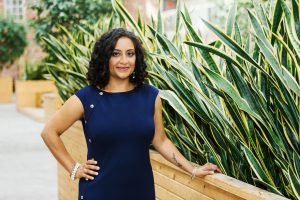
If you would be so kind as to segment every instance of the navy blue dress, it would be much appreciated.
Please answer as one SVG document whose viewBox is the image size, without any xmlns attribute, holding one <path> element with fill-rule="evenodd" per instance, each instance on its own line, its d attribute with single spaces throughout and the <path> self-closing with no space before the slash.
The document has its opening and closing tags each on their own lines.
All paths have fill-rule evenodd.
<svg viewBox="0 0 300 200">
<path fill-rule="evenodd" d="M 75 92 L 75 95 L 80 99 L 84 109 L 84 115 L 82 122 L 88 150 L 87 159 L 95 159 L 100 167 L 99 174 L 92 180 L 86 181 L 83 177 L 79 181 L 79 194 L 78 199 L 93 200 L 155 200 L 155 193 L 153 176 L 149 154 L 149 147 L 154 135 L 154 120 L 155 100 L 159 90 L 148 84 L 144 84 L 130 91 L 112 93 L 104 91 L 92 86 L 87 86 Z"/>
</svg>

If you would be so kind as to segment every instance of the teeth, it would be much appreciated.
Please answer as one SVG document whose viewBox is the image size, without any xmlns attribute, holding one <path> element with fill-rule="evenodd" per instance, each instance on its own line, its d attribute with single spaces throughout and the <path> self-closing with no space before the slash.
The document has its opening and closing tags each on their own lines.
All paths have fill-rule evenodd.
<svg viewBox="0 0 300 200">
<path fill-rule="evenodd" d="M 130 69 L 127 67 L 118 67 L 116 68 L 123 69 Z"/>
</svg>

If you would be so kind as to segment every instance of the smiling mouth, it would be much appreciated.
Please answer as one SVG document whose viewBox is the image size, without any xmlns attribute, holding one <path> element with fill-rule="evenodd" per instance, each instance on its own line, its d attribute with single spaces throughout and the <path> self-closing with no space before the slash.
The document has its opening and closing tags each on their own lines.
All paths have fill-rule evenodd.
<svg viewBox="0 0 300 200">
<path fill-rule="evenodd" d="M 116 67 L 117 69 L 121 71 L 125 71 L 129 69 L 129 67 Z"/>
</svg>

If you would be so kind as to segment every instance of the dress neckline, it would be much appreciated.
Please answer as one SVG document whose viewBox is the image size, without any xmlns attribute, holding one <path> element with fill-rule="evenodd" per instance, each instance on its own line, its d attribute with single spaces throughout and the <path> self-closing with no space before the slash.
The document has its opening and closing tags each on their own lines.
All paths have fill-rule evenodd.
<svg viewBox="0 0 300 200">
<path fill-rule="evenodd" d="M 111 92 L 103 90 L 96 86 L 93 87 L 100 92 L 102 92 L 106 94 L 114 95 L 121 94 L 128 94 L 133 93 L 137 90 L 145 84 L 143 84 L 139 86 L 136 86 L 132 89 L 127 91 L 117 92 Z"/>
</svg>

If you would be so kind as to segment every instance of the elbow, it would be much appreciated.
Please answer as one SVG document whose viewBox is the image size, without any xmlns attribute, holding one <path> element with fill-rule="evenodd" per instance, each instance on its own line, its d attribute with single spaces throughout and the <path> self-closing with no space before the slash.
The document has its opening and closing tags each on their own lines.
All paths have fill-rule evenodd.
<svg viewBox="0 0 300 200">
<path fill-rule="evenodd" d="M 47 125 L 43 130 L 40 135 L 44 142 L 46 143 L 48 141 L 52 134 L 51 132 L 52 132 L 48 127 L 47 129 Z"/>
<path fill-rule="evenodd" d="M 166 137 L 163 137 L 159 138 L 155 139 L 157 140 L 153 140 L 153 143 L 152 143 L 155 149 L 158 151 L 162 148 L 167 140 L 170 140 Z"/>
<path fill-rule="evenodd" d="M 45 142 L 48 135 L 47 131 L 44 129 L 41 133 L 40 135 L 44 142 Z"/>
</svg>

